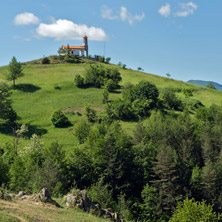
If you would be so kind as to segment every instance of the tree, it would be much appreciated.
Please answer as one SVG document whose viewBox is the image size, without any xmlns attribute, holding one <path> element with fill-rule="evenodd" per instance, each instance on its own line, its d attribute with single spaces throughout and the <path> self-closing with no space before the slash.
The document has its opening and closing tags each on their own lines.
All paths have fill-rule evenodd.
<svg viewBox="0 0 222 222">
<path fill-rule="evenodd" d="M 89 106 L 87 106 L 84 108 L 84 112 L 89 122 L 93 122 L 91 123 L 95 122 L 97 117 L 96 116 L 96 111 Z"/>
<path fill-rule="evenodd" d="M 44 57 L 42 60 L 42 64 L 50 64 L 50 59 L 48 57 Z"/>
<path fill-rule="evenodd" d="M 7 75 L 7 79 L 11 81 L 12 79 L 13 83 L 13 87 L 15 90 L 15 80 L 19 78 L 20 77 L 24 76 L 23 72 L 22 71 L 22 67 L 21 63 L 18 62 L 16 58 L 16 57 L 13 56 L 13 57 L 9 65 L 9 74 Z"/>
<path fill-rule="evenodd" d="M 158 214 L 160 218 L 166 220 L 169 216 L 176 205 L 177 201 L 181 199 L 180 183 L 178 174 L 179 174 L 178 170 L 178 166 L 176 165 L 175 160 L 177 158 L 175 152 L 171 147 L 166 147 L 164 145 L 157 155 L 157 160 L 156 164 L 153 168 L 155 174 L 157 178 L 154 182 L 153 180 L 154 185 L 159 189 L 159 193 Z"/>
<path fill-rule="evenodd" d="M 107 57 L 105 60 L 107 64 L 109 64 L 111 59 L 110 57 Z"/>
<path fill-rule="evenodd" d="M 59 110 L 55 112 L 54 113 L 51 119 L 52 122 L 55 127 L 66 127 L 71 125 L 71 122 L 69 120 L 61 110 Z"/>
<path fill-rule="evenodd" d="M 90 131 L 90 126 L 88 122 L 83 120 L 83 121 L 78 122 L 75 126 L 74 130 L 74 134 L 77 138 L 79 142 L 79 144 L 80 144 L 84 143 L 87 138 L 88 135 Z"/>
<path fill-rule="evenodd" d="M 220 217 L 214 212 L 213 211 L 213 206 L 209 204 L 208 206 L 206 203 L 206 201 L 198 202 L 197 202 L 193 199 L 189 200 L 188 198 L 181 202 L 179 203 L 175 212 L 169 221 L 170 222 L 192 222 L 203 221 L 207 222 L 207 221 L 211 222 L 215 222 L 219 221 Z"/>
<path fill-rule="evenodd" d="M 12 106 L 12 102 L 9 98 L 11 94 L 9 90 L 9 89 L 8 85 L 4 82 L 0 80 L 0 119 L 4 121 L 13 122 L 17 119 L 17 115 L 15 111 L 14 111 Z"/>
<path fill-rule="evenodd" d="M 167 75 L 168 79 L 171 75 L 172 74 L 166 73 L 166 77 Z"/>
<path fill-rule="evenodd" d="M 216 88 L 213 83 L 210 82 L 209 85 L 208 83 L 206 87 L 212 89 L 216 90 Z"/>
</svg>

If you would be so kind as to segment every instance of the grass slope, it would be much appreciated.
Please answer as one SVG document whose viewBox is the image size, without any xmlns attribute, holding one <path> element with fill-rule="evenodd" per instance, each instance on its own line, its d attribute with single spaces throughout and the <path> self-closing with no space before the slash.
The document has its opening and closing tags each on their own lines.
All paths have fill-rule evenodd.
<svg viewBox="0 0 222 222">
<path fill-rule="evenodd" d="M 78 209 L 62 208 L 55 208 L 57 207 L 41 204 L 37 202 L 30 202 L 25 200 L 21 201 L 8 201 L 0 200 L 0 221 L 3 222 L 47 222 L 51 221 L 56 222 L 69 222 L 73 221 L 78 222 L 107 222 L 107 220 L 100 218 L 84 212 Z"/>
<path fill-rule="evenodd" d="M 88 64 L 84 63 L 78 64 L 53 64 L 47 65 L 37 64 L 35 62 L 24 64 L 24 76 L 16 81 L 18 89 L 14 90 L 12 95 L 13 105 L 23 124 L 30 124 L 32 133 L 37 133 L 41 135 L 46 146 L 57 140 L 65 148 L 70 148 L 77 143 L 75 138 L 73 135 L 73 126 L 68 128 L 60 129 L 55 128 L 50 121 L 52 113 L 56 110 L 61 109 L 66 112 L 69 119 L 74 123 L 82 117 L 72 113 L 75 112 L 82 112 L 84 106 L 89 105 L 99 112 L 103 111 L 105 107 L 102 103 L 102 97 L 103 89 L 90 88 L 86 89 L 80 89 L 75 86 L 73 81 L 76 74 L 82 74 L 87 66 Z M 121 86 L 127 83 L 131 83 L 135 84 L 142 80 L 146 80 L 152 82 L 159 88 L 173 88 L 178 89 L 186 88 L 195 89 L 193 98 L 201 101 L 204 105 L 209 106 L 214 103 L 219 104 L 222 102 L 222 92 L 217 91 L 180 81 L 128 69 L 123 69 L 119 66 L 115 66 L 120 70 L 122 78 Z M 0 133 L 0 147 L 5 145 L 6 142 L 11 143 L 13 139 L 11 135 Z M 124 122 L 123 127 L 132 133 L 135 123 Z M 3 67 L 0 67 L 0 79 L 5 79 L 5 73 L 7 73 L 7 66 Z M 121 97 L 121 93 L 111 93 L 110 99 Z M 20 147 L 24 146 L 28 141 L 24 140 L 20 142 Z M 115 65 L 105 65 L 110 67 Z M 9 82 L 10 86 L 13 83 Z"/>
</svg>

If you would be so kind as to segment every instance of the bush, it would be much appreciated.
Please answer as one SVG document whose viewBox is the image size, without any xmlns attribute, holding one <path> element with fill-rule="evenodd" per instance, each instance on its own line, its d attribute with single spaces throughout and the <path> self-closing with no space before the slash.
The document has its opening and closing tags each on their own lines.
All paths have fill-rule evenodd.
<svg viewBox="0 0 222 222">
<path fill-rule="evenodd" d="M 112 192 L 108 190 L 107 185 L 103 185 L 102 179 L 100 179 L 97 183 L 91 186 L 90 190 L 88 190 L 88 194 L 92 199 L 92 201 L 99 204 L 101 208 L 115 208 L 115 203 L 112 198 Z"/>
<path fill-rule="evenodd" d="M 186 96 L 184 97 L 189 97 L 193 96 L 192 90 L 190 89 L 186 89 L 185 87 L 182 91 L 182 93 Z"/>
<path fill-rule="evenodd" d="M 166 107 L 170 109 L 178 110 L 182 110 L 183 108 L 182 101 L 178 99 L 174 91 L 171 89 L 166 88 L 166 89 L 163 90 L 163 100 Z"/>
<path fill-rule="evenodd" d="M 48 57 L 44 57 L 42 60 L 42 64 L 50 64 L 50 59 Z"/>
<path fill-rule="evenodd" d="M 109 79 L 106 83 L 105 87 L 109 93 L 110 92 L 111 92 L 117 88 L 117 86 L 116 82 L 115 82 L 111 79 Z"/>
<path fill-rule="evenodd" d="M 62 127 L 66 127 L 71 125 L 71 123 L 61 110 L 58 110 L 57 112 L 56 110 L 52 116 L 51 120 L 54 126 L 59 128 Z"/>
<path fill-rule="evenodd" d="M 179 202 L 177 208 L 175 212 L 169 221 L 172 222 L 179 222 L 198 221 L 208 221 L 215 222 L 220 221 L 220 217 L 213 211 L 213 206 L 209 204 L 210 205 L 206 204 L 206 201 L 198 202 L 197 202 L 193 199 L 189 200 L 188 198 L 183 201 L 184 202 Z"/>
<path fill-rule="evenodd" d="M 107 64 L 109 64 L 111 59 L 110 57 L 107 57 L 105 60 Z"/>
<path fill-rule="evenodd" d="M 77 74 L 74 79 L 75 85 L 80 88 L 83 88 L 85 86 L 84 82 L 84 78 L 78 74 Z"/>
<path fill-rule="evenodd" d="M 113 80 L 115 83 L 117 87 L 120 80 L 121 81 L 122 77 L 121 79 L 120 73 L 117 69 L 111 68 L 104 68 L 106 67 L 102 65 L 92 64 L 86 69 L 85 74 L 85 84 L 89 86 L 93 86 L 99 88 L 101 88 L 109 79 Z"/>
<path fill-rule="evenodd" d="M 80 144 L 84 143 L 90 131 L 90 126 L 88 122 L 84 121 L 82 121 L 78 122 L 75 126 L 74 130 L 74 134 L 77 138 L 79 142 L 79 144 Z"/>
<path fill-rule="evenodd" d="M 88 106 L 86 106 L 84 110 L 84 112 L 89 122 L 95 122 L 96 120 L 96 111 L 91 108 Z"/>
</svg>

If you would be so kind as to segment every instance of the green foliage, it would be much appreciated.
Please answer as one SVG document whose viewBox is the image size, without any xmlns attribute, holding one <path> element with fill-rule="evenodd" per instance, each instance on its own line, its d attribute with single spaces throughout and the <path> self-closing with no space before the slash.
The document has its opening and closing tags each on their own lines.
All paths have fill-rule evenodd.
<svg viewBox="0 0 222 222">
<path fill-rule="evenodd" d="M 170 218 L 169 222 L 189 222 L 204 221 L 215 222 L 220 221 L 220 217 L 213 211 L 213 206 L 209 204 L 210 205 L 206 204 L 206 201 L 198 202 L 197 203 L 194 199 L 190 199 L 190 201 L 188 198 L 183 201 L 184 202 L 179 202 L 175 212 L 171 219 Z"/>
<path fill-rule="evenodd" d="M 76 124 L 75 125 L 74 130 L 74 134 L 77 138 L 79 142 L 79 144 L 80 144 L 84 143 L 87 138 L 88 135 L 90 131 L 90 126 L 88 122 L 83 120 L 81 121 L 80 121 Z"/>
<path fill-rule="evenodd" d="M 108 90 L 105 89 L 103 92 L 103 100 L 102 101 L 104 104 L 108 102 L 109 97 L 109 93 Z"/>
<path fill-rule="evenodd" d="M 109 64 L 111 60 L 110 56 L 109 58 L 108 56 L 105 60 L 106 63 Z"/>
<path fill-rule="evenodd" d="M 160 218 L 165 220 L 168 219 L 170 213 L 176 205 L 177 201 L 181 199 L 180 187 L 179 178 L 179 174 L 178 169 L 176 165 L 176 155 L 172 148 L 168 147 L 162 147 L 160 151 L 158 152 L 157 157 L 157 161 L 154 167 L 153 168 L 155 174 L 157 178 L 154 182 L 155 186 L 159 188 L 159 196 L 158 215 Z"/>
<path fill-rule="evenodd" d="M 2 185 L 7 183 L 9 179 L 8 176 L 9 167 L 5 160 L 3 159 L 3 155 L 0 154 L 0 173 L 1 171 L 0 178 L 0 186 L 2 186 Z"/>
<path fill-rule="evenodd" d="M 162 93 L 164 95 L 162 95 L 165 106 L 170 109 L 178 110 L 182 110 L 183 108 L 182 101 L 177 98 L 174 91 L 171 89 L 166 89 L 168 88 L 164 89 Z"/>
<path fill-rule="evenodd" d="M 42 64 L 50 64 L 50 59 L 48 57 L 44 57 L 42 60 Z"/>
<path fill-rule="evenodd" d="M 71 125 L 70 121 L 68 119 L 65 115 L 61 110 L 58 110 L 57 112 L 56 110 L 52 116 L 51 120 L 54 126 L 59 128 L 62 127 L 66 127 Z"/>
<path fill-rule="evenodd" d="M 85 86 L 84 81 L 84 79 L 81 75 L 77 74 L 74 79 L 75 85 L 80 88 L 83 88 Z"/>
<path fill-rule="evenodd" d="M 117 85 L 115 81 L 111 79 L 110 79 L 106 82 L 105 87 L 106 88 L 108 92 L 112 92 L 113 90 L 117 88 Z"/>
<path fill-rule="evenodd" d="M 17 115 L 12 106 L 12 102 L 9 97 L 10 97 L 11 93 L 10 93 L 8 85 L 4 82 L 0 80 L 0 120 L 6 121 L 13 122 L 17 119 Z"/>
<path fill-rule="evenodd" d="M 158 221 L 157 213 L 158 203 L 158 193 L 156 188 L 151 186 L 148 183 L 144 188 L 141 194 L 142 200 L 142 202 L 139 207 L 140 207 L 140 212 L 141 212 L 139 216 L 140 218 L 140 220 L 149 222 Z"/>
<path fill-rule="evenodd" d="M 216 87 L 212 84 L 214 83 L 209 83 L 209 85 L 208 83 L 206 87 L 212 89 L 216 90 Z"/>
<path fill-rule="evenodd" d="M 18 157 L 15 157 L 13 162 L 10 168 L 9 173 L 10 179 L 9 186 L 13 191 L 18 192 L 22 190 L 24 190 L 24 188 L 27 182 L 25 176 L 25 166 L 23 160 L 22 161 L 21 157 L 17 156 Z"/>
<path fill-rule="evenodd" d="M 97 117 L 96 116 L 96 111 L 90 107 L 88 106 L 87 105 L 84 109 L 84 113 L 86 116 L 89 122 L 93 122 L 91 123 L 95 122 Z"/>
<path fill-rule="evenodd" d="M 108 190 L 108 189 L 107 185 L 103 185 L 103 182 L 101 178 L 97 183 L 92 185 L 88 191 L 88 195 L 92 198 L 92 201 L 99 204 L 101 208 L 112 208 L 112 210 L 115 206 L 115 203 L 112 198 L 112 191 Z"/>
<path fill-rule="evenodd" d="M 182 91 L 182 92 L 186 97 L 190 97 L 193 96 L 192 90 L 187 88 L 183 88 Z"/>
<path fill-rule="evenodd" d="M 9 72 L 7 75 L 7 79 L 11 81 L 12 79 L 13 83 L 13 87 L 15 88 L 15 80 L 19 78 L 20 77 L 24 76 L 23 72 L 22 71 L 22 65 L 17 61 L 16 57 L 15 58 L 14 56 L 9 64 L 9 68 L 8 66 Z"/>
<path fill-rule="evenodd" d="M 111 102 L 112 103 L 107 104 L 106 108 L 106 112 L 107 118 L 111 121 L 115 119 L 120 120 L 124 120 L 129 119 L 134 116 L 131 110 L 131 106 L 127 103 L 124 101 L 120 99 L 118 99 Z"/>
<path fill-rule="evenodd" d="M 106 82 L 110 79 L 114 81 L 117 86 L 118 84 L 121 79 L 121 78 L 120 74 L 118 70 L 114 68 L 105 68 L 105 66 L 94 64 L 92 64 L 86 69 L 85 74 L 85 84 L 89 86 L 93 86 L 99 88 L 100 88 L 105 85 Z"/>
</svg>

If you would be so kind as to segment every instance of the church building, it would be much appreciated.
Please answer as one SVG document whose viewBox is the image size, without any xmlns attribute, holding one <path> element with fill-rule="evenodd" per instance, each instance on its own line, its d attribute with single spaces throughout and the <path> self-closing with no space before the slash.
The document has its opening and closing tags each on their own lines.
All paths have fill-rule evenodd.
<svg viewBox="0 0 222 222">
<path fill-rule="evenodd" d="M 67 47 L 69 47 L 69 51 L 70 55 L 76 55 L 84 57 L 84 56 L 88 57 L 88 39 L 86 35 L 84 36 L 83 37 L 83 46 L 64 46 L 63 44 L 59 51 L 59 54 L 62 55 L 67 55 Z"/>
</svg>

